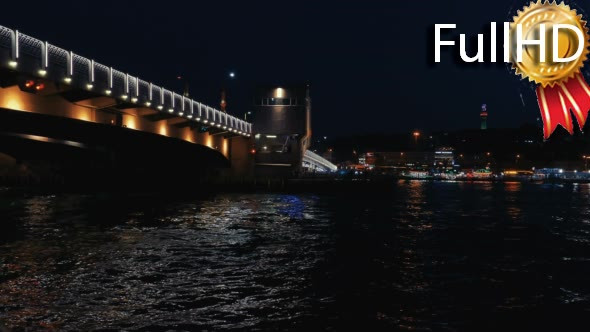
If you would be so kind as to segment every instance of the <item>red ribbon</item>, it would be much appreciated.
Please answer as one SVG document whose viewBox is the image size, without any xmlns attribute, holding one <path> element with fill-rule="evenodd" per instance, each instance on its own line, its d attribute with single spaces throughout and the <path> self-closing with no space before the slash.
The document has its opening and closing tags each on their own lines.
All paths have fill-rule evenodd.
<svg viewBox="0 0 590 332">
<path fill-rule="evenodd" d="M 571 134 L 573 134 L 573 122 L 570 109 L 576 118 L 578 124 L 581 130 L 587 120 L 588 112 L 590 109 L 590 87 L 586 82 L 581 74 L 576 74 L 574 78 L 570 78 L 566 83 L 561 82 L 557 83 L 552 87 L 545 87 L 539 86 L 537 89 L 537 95 L 542 118 L 544 125 L 544 139 L 548 139 L 559 124 L 563 127 Z"/>
</svg>

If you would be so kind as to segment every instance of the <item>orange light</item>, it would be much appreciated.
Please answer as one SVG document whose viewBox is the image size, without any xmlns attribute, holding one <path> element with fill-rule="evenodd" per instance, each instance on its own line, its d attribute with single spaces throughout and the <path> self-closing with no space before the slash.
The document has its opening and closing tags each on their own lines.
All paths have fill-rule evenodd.
<svg viewBox="0 0 590 332">
<path fill-rule="evenodd" d="M 229 147 L 228 145 L 228 141 L 227 139 L 223 139 L 222 146 L 222 153 L 226 156 L 228 156 L 228 151 Z"/>
<path fill-rule="evenodd" d="M 158 126 L 158 132 L 159 134 L 164 136 L 168 136 L 168 132 L 167 127 L 165 121 L 162 121 Z"/>
<path fill-rule="evenodd" d="M 131 129 L 137 129 L 135 117 L 129 115 L 125 115 L 123 118 L 123 127 Z"/>
<path fill-rule="evenodd" d="M 420 136 L 420 132 L 417 132 L 417 131 L 412 134 L 416 137 Z"/>
<path fill-rule="evenodd" d="M 27 80 L 25 83 L 25 87 L 30 88 L 35 85 L 35 82 L 31 80 Z"/>
<path fill-rule="evenodd" d="M 255 150 L 254 148 L 250 150 L 251 155 L 252 154 L 256 154 L 256 148 Z"/>
<path fill-rule="evenodd" d="M 35 88 L 38 91 L 43 90 L 45 87 L 44 83 L 40 83 L 36 85 Z"/>
</svg>

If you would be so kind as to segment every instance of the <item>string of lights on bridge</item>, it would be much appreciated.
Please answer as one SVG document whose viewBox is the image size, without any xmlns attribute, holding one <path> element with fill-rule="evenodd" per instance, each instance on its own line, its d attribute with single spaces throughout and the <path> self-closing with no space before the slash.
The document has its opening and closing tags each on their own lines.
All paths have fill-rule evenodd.
<svg viewBox="0 0 590 332">
<path fill-rule="evenodd" d="M 14 30 L 0 26 L 0 50 L 9 51 L 7 66 L 13 70 L 60 82 L 102 95 L 112 97 L 139 107 L 146 107 L 169 113 L 195 121 L 211 127 L 216 127 L 238 135 L 249 137 L 252 131 L 252 125 L 247 122 L 196 101 L 185 96 L 122 72 L 48 43 L 39 40 Z"/>
</svg>

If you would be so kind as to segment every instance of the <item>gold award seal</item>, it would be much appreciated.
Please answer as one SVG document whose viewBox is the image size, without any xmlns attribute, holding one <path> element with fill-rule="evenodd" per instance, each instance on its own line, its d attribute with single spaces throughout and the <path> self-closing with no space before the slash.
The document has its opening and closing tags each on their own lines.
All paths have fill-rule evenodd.
<svg viewBox="0 0 590 332">
<path fill-rule="evenodd" d="M 576 10 L 563 3 L 545 2 L 538 0 L 519 10 L 510 26 L 510 60 L 517 75 L 537 84 L 537 95 L 544 124 L 544 136 L 546 140 L 558 126 L 562 125 L 569 133 L 573 135 L 573 124 L 570 110 L 573 111 L 580 128 L 584 126 L 590 106 L 590 89 L 580 71 L 588 57 L 589 37 L 586 23 Z M 528 42 L 535 41 L 544 40 L 544 46 Z M 518 45 L 517 40 L 519 35 L 525 43 Z M 557 35 L 552 31 L 558 26 Z M 566 24 L 571 28 L 563 28 Z M 521 59 L 517 58 L 520 51 Z M 571 27 L 577 28 L 576 32 Z"/>
<path fill-rule="evenodd" d="M 538 1 L 527 6 L 514 17 L 514 21 L 511 25 L 510 35 L 512 40 L 510 57 L 517 74 L 545 87 L 554 85 L 559 82 L 572 78 L 579 72 L 588 56 L 588 30 L 586 26 L 586 22 L 582 20 L 582 16 L 577 14 L 576 10 L 563 3 L 558 4 Z M 522 54 L 522 62 L 517 61 L 516 41 L 517 24 L 522 24 L 522 38 L 527 40 L 534 39 L 539 39 L 541 23 L 545 25 L 545 62 L 541 62 L 539 45 L 525 45 Z M 579 43 L 585 43 L 582 55 L 570 62 L 563 63 L 553 62 L 553 43 L 558 42 L 559 58 L 567 58 L 573 56 L 578 48 Z M 584 35 L 583 40 L 578 40 L 577 36 L 573 31 L 560 28 L 557 41 L 553 41 L 553 27 L 557 24 L 568 24 L 577 27 Z"/>
</svg>

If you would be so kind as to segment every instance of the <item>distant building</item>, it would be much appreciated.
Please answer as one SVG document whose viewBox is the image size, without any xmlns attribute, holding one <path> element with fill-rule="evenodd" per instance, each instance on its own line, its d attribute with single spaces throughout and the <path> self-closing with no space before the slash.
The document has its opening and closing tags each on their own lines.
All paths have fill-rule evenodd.
<svg viewBox="0 0 590 332">
<path fill-rule="evenodd" d="M 358 161 L 359 164 L 365 166 L 366 164 L 366 154 L 363 154 L 359 156 Z"/>
<path fill-rule="evenodd" d="M 487 128 L 487 116 L 488 118 L 487 105 L 483 103 L 482 108 L 480 113 L 481 123 L 481 130 L 486 130 Z"/>
<path fill-rule="evenodd" d="M 454 156 L 454 152 L 453 148 L 447 147 L 443 147 L 436 150 L 434 156 L 434 167 L 441 169 L 453 169 L 455 162 Z"/>
<path fill-rule="evenodd" d="M 425 169 L 430 169 L 435 163 L 435 153 L 431 152 L 404 152 L 401 151 L 397 152 L 369 152 L 359 157 L 359 161 L 364 161 L 364 166 L 371 168 L 389 168 L 404 169 L 408 168 Z"/>
</svg>

